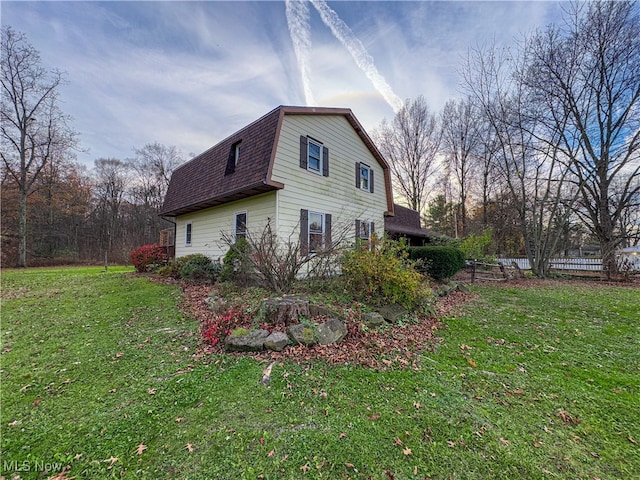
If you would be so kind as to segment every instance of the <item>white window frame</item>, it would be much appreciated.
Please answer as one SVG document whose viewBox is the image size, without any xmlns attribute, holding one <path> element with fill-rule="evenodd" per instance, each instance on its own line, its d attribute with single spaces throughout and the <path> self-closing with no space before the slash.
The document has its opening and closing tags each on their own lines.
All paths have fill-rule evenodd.
<svg viewBox="0 0 640 480">
<path fill-rule="evenodd" d="M 243 210 L 245 211 L 239 211 L 235 213 L 234 214 L 234 222 L 233 226 L 234 232 L 234 240 L 238 240 L 238 231 L 237 226 L 238 216 L 244 214 L 245 216 L 245 228 L 243 236 L 246 238 L 247 232 L 248 215 L 247 210 Z"/>
<path fill-rule="evenodd" d="M 321 243 L 320 248 L 324 248 L 326 232 L 326 228 L 325 213 L 312 211 L 309 210 L 308 213 L 307 238 L 307 242 L 309 254 L 315 254 L 316 250 L 312 246 L 311 236 L 321 234 Z M 316 231 L 312 232 L 311 225 L 312 215 L 320 215 L 321 219 L 321 228 L 319 233 Z"/>
<path fill-rule="evenodd" d="M 307 144 L 307 170 L 315 173 L 321 175 L 323 174 L 323 144 L 308 137 Z M 311 145 L 317 146 L 319 151 L 318 164 L 319 169 L 311 168 L 311 158 L 316 158 L 311 156 Z"/>
<path fill-rule="evenodd" d="M 360 230 L 358 233 L 358 239 L 364 241 L 370 241 L 371 237 L 371 226 L 372 222 L 368 220 L 360 220 L 359 223 Z M 361 235 L 364 227 L 364 231 L 366 234 L 366 236 Z"/>
<path fill-rule="evenodd" d="M 192 246 L 193 242 L 193 231 L 192 222 L 187 222 L 185 225 L 185 235 L 184 239 L 185 243 L 185 247 L 189 247 Z"/>
<path fill-rule="evenodd" d="M 360 163 L 360 189 L 361 189 L 367 192 L 371 192 L 371 174 L 372 170 L 371 167 L 363 163 Z M 366 172 L 366 188 L 364 185 L 364 180 L 363 172 Z"/>
</svg>

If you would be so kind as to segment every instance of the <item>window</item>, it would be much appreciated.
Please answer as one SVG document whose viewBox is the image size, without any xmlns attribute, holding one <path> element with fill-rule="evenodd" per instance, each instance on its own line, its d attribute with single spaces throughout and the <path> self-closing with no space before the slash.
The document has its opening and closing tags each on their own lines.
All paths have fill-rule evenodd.
<svg viewBox="0 0 640 480">
<path fill-rule="evenodd" d="M 308 243 L 309 247 L 309 251 L 313 253 L 319 250 L 322 250 L 324 241 L 324 214 L 313 212 L 309 212 L 309 228 L 308 226 L 309 238 Z"/>
<path fill-rule="evenodd" d="M 372 232 L 371 230 L 372 222 L 366 221 L 357 220 L 356 222 L 357 234 L 357 238 L 362 240 L 369 241 Z"/>
<path fill-rule="evenodd" d="M 300 224 L 300 239 L 301 253 L 304 255 L 315 253 L 331 246 L 331 222 L 332 216 L 328 214 L 301 209 Z"/>
<path fill-rule="evenodd" d="M 318 141 L 307 136 L 300 136 L 300 167 L 306 170 L 314 172 L 326 177 L 329 177 L 329 152 L 328 148 Z"/>
<path fill-rule="evenodd" d="M 356 187 L 365 191 L 373 193 L 374 191 L 374 173 L 372 169 L 367 165 L 356 161 Z"/>
<path fill-rule="evenodd" d="M 185 246 L 191 246 L 192 244 L 192 223 L 187 223 L 185 226 Z"/>
<path fill-rule="evenodd" d="M 235 239 L 241 238 L 246 238 L 247 230 L 247 211 L 241 212 L 235 214 L 234 231 Z"/>
<path fill-rule="evenodd" d="M 314 171 L 318 173 L 321 173 L 322 161 L 321 154 L 322 146 L 312 141 L 308 141 L 308 170 Z"/>
<path fill-rule="evenodd" d="M 237 166 L 240 158 L 241 150 L 241 142 L 239 142 L 235 144 L 234 153 L 234 162 L 235 166 Z"/>
</svg>

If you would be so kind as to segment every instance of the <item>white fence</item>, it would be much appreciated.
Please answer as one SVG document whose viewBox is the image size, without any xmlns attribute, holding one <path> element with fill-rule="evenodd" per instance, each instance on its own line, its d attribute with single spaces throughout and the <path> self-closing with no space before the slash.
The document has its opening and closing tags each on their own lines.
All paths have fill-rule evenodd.
<svg viewBox="0 0 640 480">
<path fill-rule="evenodd" d="M 561 270 L 590 271 L 597 272 L 602 271 L 602 258 L 574 258 L 564 257 L 562 258 L 554 258 L 550 260 L 550 267 L 554 269 Z M 514 261 L 521 270 L 530 270 L 531 268 L 528 258 L 499 258 L 496 260 L 509 267 Z"/>
</svg>

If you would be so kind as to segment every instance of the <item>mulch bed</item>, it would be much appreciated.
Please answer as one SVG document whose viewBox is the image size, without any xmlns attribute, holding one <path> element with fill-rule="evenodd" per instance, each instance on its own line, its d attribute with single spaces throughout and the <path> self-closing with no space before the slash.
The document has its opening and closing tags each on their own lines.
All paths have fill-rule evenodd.
<svg viewBox="0 0 640 480">
<path fill-rule="evenodd" d="M 228 353 L 235 356 L 242 355 L 265 361 L 278 361 L 287 360 L 299 363 L 321 360 L 329 364 L 343 364 L 360 365 L 382 370 L 392 367 L 419 369 L 417 354 L 426 351 L 432 351 L 441 341 L 436 334 L 438 329 L 442 326 L 438 319 L 453 313 L 461 306 L 478 295 L 471 293 L 456 292 L 438 299 L 435 316 L 421 318 L 419 323 L 391 327 L 382 332 L 375 329 L 363 331 L 360 322 L 347 321 L 348 335 L 341 343 L 333 345 L 317 345 L 310 347 L 300 345 L 287 347 L 281 352 L 266 351 L 257 353 Z M 201 324 L 214 316 L 205 303 L 205 299 L 211 294 L 212 286 L 182 284 L 183 296 L 181 308 L 184 313 L 199 320 Z M 220 354 L 224 352 L 223 344 L 213 346 L 203 343 L 199 356 L 209 354 Z"/>
</svg>

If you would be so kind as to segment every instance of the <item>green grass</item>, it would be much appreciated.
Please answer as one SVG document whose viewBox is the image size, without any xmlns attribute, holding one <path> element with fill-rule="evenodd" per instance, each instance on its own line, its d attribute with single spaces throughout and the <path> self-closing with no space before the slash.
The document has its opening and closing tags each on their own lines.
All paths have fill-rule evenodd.
<svg viewBox="0 0 640 480">
<path fill-rule="evenodd" d="M 419 370 L 393 370 L 378 372 L 355 366 L 332 367 L 321 363 L 275 365 L 269 387 L 258 385 L 265 365 L 246 357 L 198 356 L 197 323 L 178 312 L 179 288 L 151 283 L 122 269 L 77 268 L 2 272 L 1 416 L 2 451 L 0 477 L 45 478 L 68 464 L 67 478 L 230 479 L 242 478 L 463 479 L 621 479 L 640 478 L 640 385 L 640 290 L 633 288 L 583 284 L 527 288 L 481 287 L 480 297 L 457 317 L 445 319 L 441 346 L 421 358 Z"/>
</svg>

